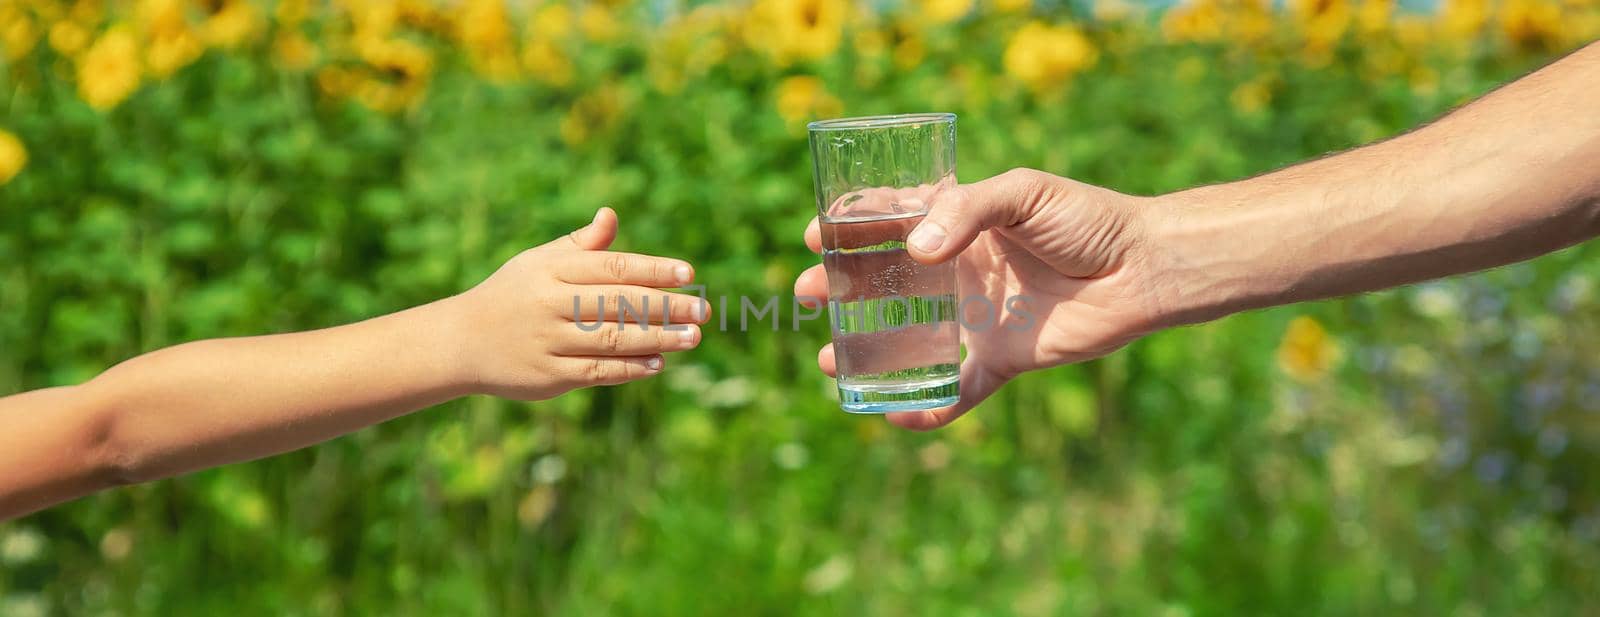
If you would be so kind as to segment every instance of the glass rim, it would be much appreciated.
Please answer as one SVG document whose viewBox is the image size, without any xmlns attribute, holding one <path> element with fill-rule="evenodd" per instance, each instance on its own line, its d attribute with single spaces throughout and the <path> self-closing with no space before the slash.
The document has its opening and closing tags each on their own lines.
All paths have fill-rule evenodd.
<svg viewBox="0 0 1600 617">
<path fill-rule="evenodd" d="M 811 132 L 818 132 L 840 130 L 853 130 L 900 127 L 933 123 L 954 123 L 957 114 L 945 112 L 930 112 L 928 113 L 913 113 L 869 116 L 817 120 L 807 123 L 807 129 Z"/>
</svg>

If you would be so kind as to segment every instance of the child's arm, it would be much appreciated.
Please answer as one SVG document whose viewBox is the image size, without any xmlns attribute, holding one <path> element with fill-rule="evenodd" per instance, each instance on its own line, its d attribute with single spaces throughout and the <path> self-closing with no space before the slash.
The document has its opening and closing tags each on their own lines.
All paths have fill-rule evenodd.
<svg viewBox="0 0 1600 617">
<path fill-rule="evenodd" d="M 686 285 L 693 275 L 687 263 L 663 258 L 603 252 L 617 233 L 615 213 L 603 209 L 590 226 L 518 256 L 473 290 L 437 302 L 353 324 L 309 332 L 193 342 L 149 353 L 118 365 L 85 384 L 34 391 L 0 399 L 0 521 L 112 486 L 146 481 L 296 449 L 464 395 L 482 393 L 522 399 L 544 399 L 584 386 L 621 383 L 660 372 L 662 352 L 686 350 L 699 343 L 698 329 L 672 330 L 611 323 L 590 332 L 574 324 L 574 297 L 582 296 L 585 322 L 593 325 L 599 296 L 628 298 L 636 308 L 649 296 L 653 322 L 662 323 L 662 288 Z M 701 323 L 706 311 L 694 296 L 671 294 L 672 323 Z"/>
</svg>

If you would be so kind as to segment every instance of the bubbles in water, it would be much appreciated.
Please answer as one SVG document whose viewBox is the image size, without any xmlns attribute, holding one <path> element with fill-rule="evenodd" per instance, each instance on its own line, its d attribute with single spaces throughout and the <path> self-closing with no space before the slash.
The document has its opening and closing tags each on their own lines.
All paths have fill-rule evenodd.
<svg viewBox="0 0 1600 617">
<path fill-rule="evenodd" d="M 901 293 L 902 286 L 909 282 L 915 274 L 909 266 L 902 264 L 893 264 L 885 266 L 880 270 L 868 274 L 867 278 L 875 295 L 884 296 L 896 296 Z"/>
</svg>

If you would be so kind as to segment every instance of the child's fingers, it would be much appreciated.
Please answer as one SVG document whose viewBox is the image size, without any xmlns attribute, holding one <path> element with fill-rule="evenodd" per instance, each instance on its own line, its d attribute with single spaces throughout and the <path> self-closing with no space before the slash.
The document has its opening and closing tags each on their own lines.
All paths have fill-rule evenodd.
<svg viewBox="0 0 1600 617">
<path fill-rule="evenodd" d="M 622 284 L 652 287 L 680 287 L 693 282 L 693 268 L 686 262 L 676 259 L 620 252 L 584 251 L 568 253 L 560 256 L 554 270 L 558 279 L 570 283 L 583 285 L 596 284 Z"/>
<path fill-rule="evenodd" d="M 563 328 L 566 332 L 553 343 L 551 349 L 556 354 L 567 356 L 645 356 L 665 352 L 684 351 L 697 345 L 700 338 L 699 327 L 692 325 L 675 326 L 671 331 L 662 326 L 647 327 L 632 323 L 623 325 L 608 323 L 601 325 L 593 331 L 584 331 L 578 327 Z"/>
<path fill-rule="evenodd" d="M 654 375 L 660 372 L 663 365 L 663 358 L 658 355 L 636 357 L 574 356 L 557 358 L 558 370 L 569 376 L 572 380 L 585 385 L 616 385 Z"/>
<path fill-rule="evenodd" d="M 562 299 L 561 312 L 571 320 L 589 322 L 602 321 L 638 323 L 664 323 L 668 316 L 673 324 L 704 322 L 709 312 L 709 305 L 698 296 L 669 292 L 641 286 L 618 285 L 569 286 L 570 294 Z"/>
</svg>

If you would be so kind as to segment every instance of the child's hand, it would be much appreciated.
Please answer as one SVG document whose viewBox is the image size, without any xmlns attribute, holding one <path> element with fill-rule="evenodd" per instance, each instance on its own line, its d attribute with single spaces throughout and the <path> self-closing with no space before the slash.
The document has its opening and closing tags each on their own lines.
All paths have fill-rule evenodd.
<svg viewBox="0 0 1600 617">
<path fill-rule="evenodd" d="M 148 353 L 119 364 L 88 382 L 0 398 L 0 521 L 112 486 L 164 478 L 204 468 L 293 450 L 473 392 L 524 399 L 549 398 L 578 387 L 625 382 L 661 372 L 663 352 L 694 348 L 708 311 L 698 297 L 658 291 L 690 283 L 693 272 L 683 261 L 603 251 L 617 234 L 616 213 L 602 208 L 591 224 L 558 240 L 519 254 L 476 288 L 433 303 L 355 323 L 305 332 L 197 341 Z M 617 323 L 617 299 L 642 308 L 648 296 L 652 324 L 670 319 L 678 329 Z M 663 316 L 663 299 L 670 297 L 671 314 Z M 603 324 L 599 297 L 606 298 Z"/>
<path fill-rule="evenodd" d="M 544 400 L 581 387 L 622 383 L 658 374 L 663 366 L 662 352 L 688 350 L 700 342 L 698 323 L 704 323 L 710 307 L 698 297 L 659 290 L 689 284 L 693 278 L 692 266 L 682 260 L 605 251 L 617 234 L 617 217 L 610 208 L 602 208 L 587 227 L 515 256 L 481 284 L 442 303 L 460 333 L 458 366 L 471 391 L 524 400 Z M 618 319 L 619 298 L 626 301 L 636 313 L 623 325 Z M 649 328 L 640 325 L 638 311 L 647 305 Z M 669 306 L 672 329 L 664 328 L 663 308 Z M 605 297 L 602 315 L 600 298 Z"/>
</svg>

